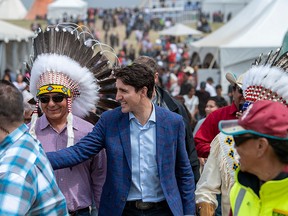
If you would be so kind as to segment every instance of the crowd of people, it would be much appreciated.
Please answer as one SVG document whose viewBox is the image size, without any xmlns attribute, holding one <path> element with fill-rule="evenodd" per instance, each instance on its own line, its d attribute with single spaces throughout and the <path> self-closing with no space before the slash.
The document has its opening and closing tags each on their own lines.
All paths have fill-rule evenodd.
<svg viewBox="0 0 288 216">
<path fill-rule="evenodd" d="M 188 48 L 184 46 L 181 53 L 170 37 L 159 42 L 157 51 L 149 46 L 149 39 L 140 40 L 142 48 L 140 55 L 126 62 L 124 53 L 117 55 L 105 44 L 94 41 L 86 43 L 85 36 L 75 25 L 58 24 L 39 32 L 33 42 L 33 60 L 25 75 L 19 74 L 13 80 L 9 70 L 5 71 L 3 79 L 0 83 L 0 175 L 0 215 L 128 215 L 201 215 L 206 216 L 221 215 L 225 216 L 234 215 L 288 215 L 288 93 L 287 54 L 280 55 L 280 50 L 269 54 L 266 60 L 257 59 L 251 69 L 237 77 L 232 73 L 227 73 L 226 78 L 231 85 L 232 101 L 222 96 L 222 87 L 215 84 L 212 76 L 201 82 L 197 80 L 198 65 L 192 65 L 187 54 Z"/>
</svg>

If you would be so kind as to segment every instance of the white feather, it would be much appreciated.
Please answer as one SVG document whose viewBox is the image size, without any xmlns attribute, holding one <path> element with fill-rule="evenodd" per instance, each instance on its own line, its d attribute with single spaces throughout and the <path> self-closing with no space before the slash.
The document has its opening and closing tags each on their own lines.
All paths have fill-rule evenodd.
<svg viewBox="0 0 288 216">
<path fill-rule="evenodd" d="M 68 75 L 71 79 L 79 84 L 80 96 L 75 98 L 72 104 L 72 113 L 80 117 L 85 116 L 90 111 L 95 108 L 95 106 L 99 98 L 98 95 L 98 90 L 99 88 L 93 75 L 86 67 L 82 67 L 79 63 L 68 57 L 63 55 L 53 54 L 40 54 L 34 62 L 31 72 L 30 87 L 30 91 L 36 98 L 37 90 L 37 83 L 39 79 L 41 74 L 50 71 L 60 72 Z M 54 84 L 52 83 L 46 83 L 49 84 Z"/>
<path fill-rule="evenodd" d="M 253 66 L 252 68 L 248 70 L 243 79 L 243 89 L 244 91 L 251 86 L 261 86 L 266 89 L 268 89 L 275 93 L 284 98 L 284 100 L 288 101 L 288 73 L 287 73 L 280 68 L 267 66 Z"/>
</svg>

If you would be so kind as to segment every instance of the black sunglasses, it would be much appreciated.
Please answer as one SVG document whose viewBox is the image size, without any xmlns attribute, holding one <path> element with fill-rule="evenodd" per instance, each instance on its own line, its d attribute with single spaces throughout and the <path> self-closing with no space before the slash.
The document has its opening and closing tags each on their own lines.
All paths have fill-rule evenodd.
<svg viewBox="0 0 288 216">
<path fill-rule="evenodd" d="M 52 101 L 55 103 L 59 103 L 62 102 L 65 97 L 66 99 L 66 96 L 61 94 L 56 94 L 58 95 L 55 95 L 51 97 L 47 95 L 43 95 L 39 96 L 39 101 L 42 103 L 49 103 L 49 102 L 52 97 Z"/>
<path fill-rule="evenodd" d="M 248 136 L 233 136 L 234 142 L 236 147 L 238 147 L 245 142 L 251 139 L 259 139 L 260 137 L 255 135 L 252 135 Z"/>
</svg>

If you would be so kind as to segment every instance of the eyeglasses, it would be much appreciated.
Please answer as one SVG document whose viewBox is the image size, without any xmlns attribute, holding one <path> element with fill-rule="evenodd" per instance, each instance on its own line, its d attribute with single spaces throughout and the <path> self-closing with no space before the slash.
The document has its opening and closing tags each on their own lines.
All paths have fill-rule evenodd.
<svg viewBox="0 0 288 216">
<path fill-rule="evenodd" d="M 54 103 L 58 103 L 62 102 L 65 97 L 66 99 L 66 96 L 61 94 L 56 94 L 58 95 L 55 95 L 51 97 L 47 95 L 43 95 L 39 96 L 39 101 L 42 103 L 49 103 L 51 98 Z"/>
<path fill-rule="evenodd" d="M 233 136 L 234 142 L 235 142 L 235 146 L 238 147 L 245 142 L 251 139 L 259 139 L 260 137 L 255 135 L 251 135 L 249 136 Z"/>
</svg>

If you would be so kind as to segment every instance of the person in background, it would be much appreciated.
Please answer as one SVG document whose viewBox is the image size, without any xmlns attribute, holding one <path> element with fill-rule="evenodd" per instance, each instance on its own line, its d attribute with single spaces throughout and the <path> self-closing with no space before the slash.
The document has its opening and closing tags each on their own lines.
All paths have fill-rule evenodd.
<svg viewBox="0 0 288 216">
<path fill-rule="evenodd" d="M 227 105 L 226 103 L 225 103 L 216 96 L 217 97 L 211 97 L 209 98 L 205 108 L 206 116 L 207 116 L 214 111 L 218 109 Z M 193 136 L 195 136 L 195 135 L 202 124 L 205 120 L 207 118 L 203 118 L 198 121 L 193 131 Z M 200 167 L 200 173 L 202 173 L 206 160 L 206 158 L 203 158 L 199 157 Z"/>
<path fill-rule="evenodd" d="M 206 158 L 208 157 L 210 150 L 210 144 L 217 134 L 219 133 L 218 124 L 220 120 L 225 120 L 236 119 L 238 114 L 241 109 L 242 105 L 244 104 L 244 100 L 242 88 L 242 80 L 243 76 L 239 76 L 237 80 L 235 75 L 230 73 L 226 73 L 226 79 L 231 83 L 233 83 L 233 96 L 234 100 L 232 105 L 220 108 L 209 115 L 202 124 L 196 134 L 194 138 L 197 152 L 199 157 Z"/>
<path fill-rule="evenodd" d="M 217 84 L 215 88 L 216 90 L 216 97 L 220 98 L 218 99 L 222 101 L 223 101 L 223 102 L 225 105 L 226 107 L 228 105 L 227 101 L 222 94 L 222 87 L 219 83 L 218 86 Z"/>
<path fill-rule="evenodd" d="M 35 140 L 28 132 L 28 128 L 23 122 L 23 97 L 20 91 L 8 81 L 0 81 L 0 156 L 0 215 L 45 215 L 49 216 L 64 215 L 68 215 L 65 198 L 58 187 L 50 164 L 38 140 Z"/>
<path fill-rule="evenodd" d="M 205 112 L 205 108 L 209 98 L 210 98 L 210 93 L 205 90 L 206 86 L 206 82 L 201 82 L 200 85 L 200 89 L 195 91 L 197 92 L 194 94 L 198 97 L 199 101 L 198 110 L 199 108 L 199 115 L 198 120 L 203 119 L 201 118 L 205 118 L 206 114 Z"/>
<path fill-rule="evenodd" d="M 184 68 L 184 72 L 188 74 L 189 75 L 188 78 L 188 83 L 189 83 L 193 86 L 195 87 L 197 84 L 195 74 L 196 73 L 193 67 L 187 66 Z"/>
<path fill-rule="evenodd" d="M 213 140 L 217 135 L 219 133 L 218 124 L 220 120 L 224 120 L 235 119 L 239 117 L 241 108 L 244 103 L 244 100 L 242 88 L 242 80 L 243 76 L 239 76 L 237 80 L 236 75 L 229 73 L 226 74 L 226 79 L 230 82 L 234 84 L 233 93 L 234 102 L 232 105 L 223 107 L 213 112 L 207 117 L 198 130 L 195 135 L 194 140 L 195 140 L 197 153 L 200 159 L 200 164 L 202 164 L 206 161 L 208 156 L 210 152 L 210 145 Z M 221 215 L 220 206 L 216 215 Z M 220 200 L 221 198 L 220 196 L 216 197 Z"/>
<path fill-rule="evenodd" d="M 24 76 L 21 74 L 17 74 L 16 77 L 16 81 L 13 82 L 14 85 L 21 91 L 22 91 L 26 88 L 27 84 L 28 83 L 24 82 Z"/>
<path fill-rule="evenodd" d="M 181 85 L 180 86 L 180 91 L 179 95 L 183 95 L 181 96 L 188 94 L 192 85 L 190 78 L 191 77 L 193 72 L 194 72 L 193 68 L 192 68 L 188 66 L 186 66 L 183 70 L 184 72 L 183 77 L 183 81 Z"/>
<path fill-rule="evenodd" d="M 222 107 L 227 106 L 227 102 L 220 99 L 216 96 L 217 97 L 211 97 L 209 98 L 205 108 L 206 117 L 211 113 L 216 110 Z M 198 121 L 193 131 L 193 135 L 194 137 L 196 133 L 202 124 L 205 120 L 205 118 L 203 118 Z"/>
<path fill-rule="evenodd" d="M 229 97 L 228 103 L 229 105 L 232 104 L 233 100 L 233 93 L 232 95 L 233 91 L 233 85 L 231 84 L 229 84 L 227 92 L 227 96 Z"/>
<path fill-rule="evenodd" d="M 209 153 L 208 158 L 199 157 L 200 165 L 203 168 L 199 182 L 197 184 L 197 188 L 195 192 L 197 199 L 196 201 L 198 214 L 201 216 L 212 216 L 217 215 L 228 216 L 230 207 L 229 202 L 229 197 L 228 193 L 233 183 L 233 174 L 238 166 L 239 166 L 237 157 L 239 156 L 236 151 L 231 147 L 234 143 L 232 136 L 228 137 L 221 133 L 218 133 L 214 139 L 209 143 L 209 147 L 211 146 L 211 154 L 209 149 Z M 219 99 L 216 95 L 217 100 L 223 105 L 223 100 Z M 209 114 L 207 118 L 212 115 L 220 109 L 217 110 Z M 234 82 L 237 83 L 236 77 Z M 239 79 L 238 81 L 239 85 L 240 83 Z"/>
<path fill-rule="evenodd" d="M 178 96 L 180 92 L 180 87 L 178 83 L 178 79 L 176 75 L 172 72 L 171 71 L 169 78 L 169 85 L 170 83 L 169 91 L 172 97 Z"/>
<path fill-rule="evenodd" d="M 225 134 L 221 131 L 213 140 L 211 144 L 211 151 L 196 189 L 196 199 L 198 214 L 202 216 L 210 216 L 214 215 L 216 207 L 221 205 L 223 216 L 228 216 L 230 213 L 230 208 L 229 193 L 234 183 L 234 177 L 235 171 L 239 166 L 239 155 L 235 147 L 238 141 L 233 139 L 233 136 Z M 245 98 L 244 109 L 248 107 L 250 109 L 249 104 L 253 103 L 256 101 L 269 100 L 276 101 L 280 104 L 285 104 L 287 107 L 288 96 L 283 92 L 287 92 L 287 85 L 282 84 L 288 82 L 288 74 L 281 67 L 286 68 L 285 64 L 280 63 L 287 60 L 287 55 L 280 56 L 278 61 L 277 59 L 277 51 L 276 54 L 270 54 L 268 58 L 263 62 L 267 62 L 263 65 L 259 65 L 259 60 L 254 62 L 258 63 L 255 65 L 243 75 L 243 84 L 242 86 Z M 221 203 L 215 196 L 222 195 Z M 264 124 L 266 116 L 261 119 Z M 251 211 L 242 215 L 250 215 Z M 267 115 L 269 115 L 268 108 L 267 110 Z M 256 209 L 254 204 L 252 208 Z M 272 82 L 274 86 L 270 86 Z M 270 211 L 268 215 L 272 215 Z M 256 215 L 261 215 L 257 213 Z"/>
<path fill-rule="evenodd" d="M 197 121 L 197 116 L 199 111 L 198 107 L 199 103 L 199 99 L 198 98 L 195 94 L 196 90 L 195 87 L 191 86 L 190 90 L 188 94 L 183 96 L 184 99 L 184 103 L 190 113 L 192 120 L 191 124 L 195 125 Z"/>
<path fill-rule="evenodd" d="M 30 123 L 33 112 L 35 110 L 36 106 L 36 101 L 35 101 L 33 96 L 29 91 L 25 90 L 22 91 L 23 98 L 24 114 L 24 123 L 28 124 Z"/>
<path fill-rule="evenodd" d="M 7 68 L 6 70 L 5 68 L 4 74 L 2 80 L 6 80 L 7 81 L 12 82 L 11 71 L 11 70 Z"/>
<path fill-rule="evenodd" d="M 200 178 L 199 167 L 198 157 L 195 148 L 190 121 L 185 108 L 180 102 L 172 97 L 162 88 L 158 85 L 159 67 L 155 60 L 153 58 L 146 56 L 141 56 L 134 60 L 135 63 L 146 65 L 149 66 L 152 70 L 154 75 L 155 81 L 155 92 L 153 93 L 153 97 L 152 101 L 157 105 L 161 107 L 165 108 L 182 116 L 185 124 L 185 141 L 186 149 L 194 175 L 195 183 L 198 182 L 199 178 Z"/>
<path fill-rule="evenodd" d="M 208 93 L 209 91 L 210 96 L 213 97 L 217 95 L 216 92 L 214 85 L 213 87 L 214 81 L 212 77 L 208 77 L 206 80 L 206 87 L 205 89 Z"/>
</svg>

